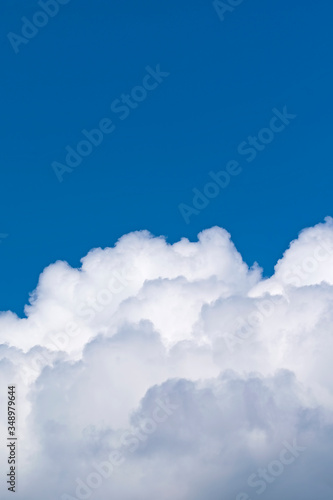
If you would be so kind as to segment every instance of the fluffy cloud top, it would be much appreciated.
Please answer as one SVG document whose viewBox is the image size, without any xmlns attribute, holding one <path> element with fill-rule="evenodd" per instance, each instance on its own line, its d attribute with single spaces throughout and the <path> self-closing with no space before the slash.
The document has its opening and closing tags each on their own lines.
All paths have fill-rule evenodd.
<svg viewBox="0 0 333 500">
<path fill-rule="evenodd" d="M 333 341 L 333 219 L 327 218 L 324 223 L 302 231 L 277 264 L 272 278 L 263 279 L 258 265 L 248 269 L 225 230 L 216 227 L 202 232 L 195 243 L 184 239 L 172 245 L 143 231 L 124 235 L 113 248 L 92 250 L 83 260 L 80 270 L 59 261 L 44 270 L 26 308 L 26 318 L 21 319 L 9 311 L 0 314 L 0 373 L 1 387 L 16 383 L 18 402 L 18 500 L 118 498 L 122 500 L 164 499 L 187 500 L 249 500 L 254 498 L 320 500 L 332 497 L 333 482 L 329 467 L 333 457 L 333 376 L 331 368 Z M 7 451 L 3 445 L 0 449 L 1 470 L 7 471 Z M 3 417 L 0 422 L 2 435 L 8 434 Z M 1 403 L 6 407 L 6 391 L 1 390 Z M 2 474 L 2 492 L 8 491 Z"/>
</svg>

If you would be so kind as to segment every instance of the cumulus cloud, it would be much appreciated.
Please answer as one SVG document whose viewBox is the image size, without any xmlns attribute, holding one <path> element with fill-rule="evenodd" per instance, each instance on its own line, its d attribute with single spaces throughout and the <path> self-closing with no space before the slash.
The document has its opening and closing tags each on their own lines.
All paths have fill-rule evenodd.
<svg viewBox="0 0 333 500">
<path fill-rule="evenodd" d="M 79 270 L 59 261 L 44 270 L 25 310 L 26 319 L 7 311 L 0 314 L 0 387 L 17 384 L 19 453 L 17 500 L 119 498 L 123 500 L 140 500 L 153 498 L 183 500 L 248 500 L 253 498 L 320 500 L 332 496 L 333 483 L 329 467 L 333 457 L 333 377 L 331 368 L 333 341 L 333 220 L 327 217 L 324 223 L 303 230 L 277 263 L 273 277 L 264 280 L 259 265 L 247 266 L 225 230 L 216 227 L 199 233 L 197 243 L 184 239 L 172 245 L 144 231 L 124 235 L 113 248 L 93 249 L 83 260 Z M 1 470 L 6 470 L 7 450 L 0 447 Z M 1 418 L 1 432 L 6 435 L 6 422 Z M 6 407 L 6 394 L 2 390 L 1 402 Z"/>
</svg>

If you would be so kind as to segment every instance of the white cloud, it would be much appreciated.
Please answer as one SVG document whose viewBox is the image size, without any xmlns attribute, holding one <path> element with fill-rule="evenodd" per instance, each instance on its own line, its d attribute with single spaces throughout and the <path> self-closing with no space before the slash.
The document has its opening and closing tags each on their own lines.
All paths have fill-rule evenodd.
<svg viewBox="0 0 333 500">
<path fill-rule="evenodd" d="M 47 498 L 116 498 L 138 500 L 153 498 L 183 500 L 252 499 L 257 497 L 256 489 L 247 482 L 249 477 L 279 459 L 286 443 L 296 442 L 305 449 L 293 463 L 271 481 L 265 481 L 265 498 L 272 500 L 280 498 L 327 499 L 333 487 L 328 465 L 332 460 L 333 377 L 331 368 L 333 341 L 333 221 L 328 217 L 324 223 L 303 231 L 276 265 L 274 276 L 263 280 L 258 265 L 248 269 L 224 229 L 214 228 L 200 233 L 198 242 L 192 243 L 185 239 L 173 245 L 144 231 L 123 236 L 114 248 L 92 250 L 82 261 L 81 269 L 73 269 L 65 262 L 58 262 L 44 269 L 23 320 L 10 312 L 1 314 L 0 379 L 2 388 L 11 383 L 17 383 L 19 433 L 18 500 L 41 500 Z M 1 469 L 6 470 L 6 451 L 3 446 L 0 450 Z M 6 422 L 1 419 L 1 431 L 6 434 Z M 6 395 L 2 390 L 2 404 Z"/>
</svg>

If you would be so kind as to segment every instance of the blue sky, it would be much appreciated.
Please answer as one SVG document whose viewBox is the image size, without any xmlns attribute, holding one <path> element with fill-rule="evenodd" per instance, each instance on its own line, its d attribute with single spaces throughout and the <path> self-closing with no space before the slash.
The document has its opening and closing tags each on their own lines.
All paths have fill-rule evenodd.
<svg viewBox="0 0 333 500">
<path fill-rule="evenodd" d="M 332 213 L 331 189 L 333 177 L 331 156 L 332 72 L 331 2 L 273 0 L 269 2 L 245 0 L 221 21 L 211 2 L 201 0 L 157 2 L 71 0 L 26 43 L 20 44 L 16 54 L 7 36 L 9 31 L 21 35 L 24 15 L 30 21 L 40 8 L 36 1 L 3 0 L 0 24 L 2 41 L 1 160 L 0 234 L 9 236 L 0 239 L 1 310 L 10 309 L 20 314 L 44 267 L 59 259 L 66 260 L 74 267 L 91 248 L 112 246 L 121 235 L 134 230 L 147 229 L 156 235 L 164 234 L 171 243 L 184 236 L 194 240 L 198 232 L 215 225 L 226 228 L 248 265 L 257 260 L 268 276 L 290 242 L 302 228 L 316 224 Z M 242 167 L 241 174 L 232 178 L 227 187 L 186 224 L 179 210 L 179 203 L 192 204 L 193 188 L 202 190 L 209 180 L 209 172 L 223 170 L 229 160 L 238 160 Z M 115 127 L 80 165 L 59 182 L 52 167 L 53 161 L 64 162 L 68 145 L 74 148 L 83 138 L 81 131 L 94 129 L 105 118 L 113 119 Z M 237 151 L 240 144 L 269 125 L 274 109 L 282 110 L 284 106 L 297 117 L 249 162 Z M 157 65 L 169 75 L 123 120 L 109 108 L 112 103 L 142 83 L 149 67 L 154 69 Z"/>
</svg>

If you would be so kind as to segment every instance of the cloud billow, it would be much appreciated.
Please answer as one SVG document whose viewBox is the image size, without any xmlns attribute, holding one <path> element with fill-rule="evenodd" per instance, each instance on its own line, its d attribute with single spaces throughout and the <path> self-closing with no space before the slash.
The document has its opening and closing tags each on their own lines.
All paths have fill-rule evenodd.
<svg viewBox="0 0 333 500">
<path fill-rule="evenodd" d="M 132 499 L 219 500 L 287 499 L 323 500 L 332 496 L 333 484 L 330 471 L 333 456 L 332 439 L 333 377 L 331 368 L 333 339 L 333 220 L 327 217 L 324 223 L 302 231 L 277 264 L 272 278 L 264 279 L 257 263 L 250 268 L 245 264 L 226 231 L 217 227 L 201 232 L 196 243 L 183 239 L 173 245 L 144 231 L 124 235 L 113 248 L 94 249 L 84 258 L 78 270 L 59 260 L 44 270 L 26 308 L 26 319 L 7 311 L 1 314 L 0 376 L 3 387 L 13 382 L 17 385 L 19 451 L 17 500 L 104 498 Z M 6 466 L 6 450 L 1 446 L 0 459 Z M 1 420 L 1 431 L 6 432 L 6 424 Z"/>
</svg>

